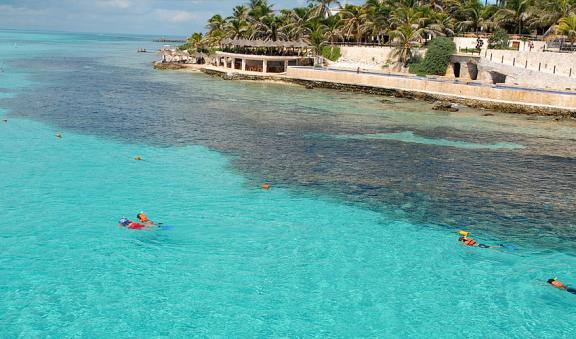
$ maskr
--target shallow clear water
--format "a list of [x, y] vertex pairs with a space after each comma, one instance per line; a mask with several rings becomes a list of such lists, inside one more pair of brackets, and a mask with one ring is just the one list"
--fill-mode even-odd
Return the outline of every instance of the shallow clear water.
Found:
[[[475, 111], [452, 114], [432, 112], [428, 104], [332, 91], [309, 91], [295, 86], [220, 81], [197, 74], [155, 72], [149, 64], [155, 55], [134, 53], [138, 47], [154, 48], [150, 38], [44, 33], [0, 32], [0, 115], [9, 122], [0, 124], [0, 337], [181, 337], [185, 336], [394, 337], [571, 337], [576, 329], [576, 296], [547, 287], [542, 281], [553, 276], [576, 286], [574, 247], [575, 129], [569, 124], [504, 115], [486, 117]], [[131, 217], [140, 210], [174, 227], [172, 231], [134, 232], [118, 229], [115, 222], [123, 215]], [[514, 243], [520, 250], [510, 253], [458, 246], [456, 231], [463, 226], [484, 243]], [[261, 182], [273, 183], [270, 192], [258, 189]], [[142, 155], [144, 162], [132, 161], [136, 154]]]

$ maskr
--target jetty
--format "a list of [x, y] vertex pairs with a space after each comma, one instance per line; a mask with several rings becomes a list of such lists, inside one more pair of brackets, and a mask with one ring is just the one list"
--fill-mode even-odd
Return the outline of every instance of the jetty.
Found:
[[186, 40], [184, 39], [172, 39], [160, 38], [162, 39], [157, 39], [153, 40], [153, 42], [164, 43], [186, 43]]

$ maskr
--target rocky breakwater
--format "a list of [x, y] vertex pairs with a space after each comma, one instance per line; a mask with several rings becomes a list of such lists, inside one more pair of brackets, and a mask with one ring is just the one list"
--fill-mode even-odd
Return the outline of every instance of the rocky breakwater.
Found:
[[162, 70], [179, 70], [187, 68], [184, 64], [180, 63], [162, 62], [157, 61], [153, 63], [155, 69]]

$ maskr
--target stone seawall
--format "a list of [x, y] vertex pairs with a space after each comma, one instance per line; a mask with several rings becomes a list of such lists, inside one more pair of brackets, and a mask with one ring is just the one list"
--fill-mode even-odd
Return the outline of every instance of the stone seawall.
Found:
[[549, 115], [569, 117], [576, 117], [576, 92], [549, 91], [527, 88], [495, 86], [474, 82], [456, 82], [445, 79], [423, 78], [393, 74], [358, 73], [333, 70], [319, 70], [293, 67], [288, 69], [286, 80], [292, 81], [297, 80], [301, 81], [312, 82], [318, 87], [335, 88], [354, 88], [360, 91], [371, 93], [382, 93], [427, 100], [442, 100], [460, 103], [473, 107], [491, 109], [505, 112]]
[[[276, 81], [280, 81], [297, 84], [309, 88], [322, 88], [356, 92], [368, 94], [400, 97], [404, 98], [422, 100], [431, 102], [438, 101], [443, 101], [460, 104], [474, 108], [486, 109], [509, 113], [537, 114], [542, 115], [555, 116], [567, 118], [576, 118], [576, 105], [572, 108], [554, 107], [543, 105], [528, 104], [524, 102], [517, 102], [501, 101], [486, 97], [485, 99], [479, 98], [473, 98], [451, 94], [434, 93], [411, 89], [405, 89], [392, 87], [375, 86], [360, 84], [342, 82], [331, 80], [322, 80], [295, 76], [280, 74], [275, 74], [263, 75], [216, 68], [212, 67], [206, 67], [201, 70], [209, 76], [216, 76], [226, 80]], [[412, 80], [415, 81], [426, 82], [426, 80]], [[456, 84], [449, 84], [453, 86], [459, 86]]]
[[483, 109], [509, 113], [534, 114], [538, 115], [555, 116], [566, 118], [576, 118], [576, 111], [548, 107], [489, 101], [444, 95], [418, 92], [406, 90], [379, 88], [367, 86], [309, 80], [284, 78], [284, 81], [298, 84], [310, 88], [322, 88], [356, 92], [360, 93], [389, 96], [433, 102], [440, 101], [461, 104], [473, 108]]

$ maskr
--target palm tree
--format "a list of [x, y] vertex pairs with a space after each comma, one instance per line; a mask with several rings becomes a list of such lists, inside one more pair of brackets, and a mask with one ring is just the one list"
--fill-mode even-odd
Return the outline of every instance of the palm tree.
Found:
[[542, 29], [554, 28], [555, 24], [563, 17], [568, 17], [573, 14], [576, 14], [576, 2], [573, 0], [538, 0], [530, 10], [532, 14], [532, 17], [530, 23], [533, 28]]
[[424, 23], [426, 19], [423, 14], [423, 12], [415, 8], [411, 7], [400, 7], [390, 15], [390, 20], [395, 27], [406, 25], [409, 25], [415, 28], [421, 27]]
[[309, 32], [306, 26], [307, 23], [312, 20], [310, 17], [310, 10], [307, 8], [300, 7], [289, 10], [283, 11], [282, 15], [285, 17], [285, 31], [289, 40], [300, 40], [306, 36]]
[[364, 12], [362, 7], [358, 6], [351, 5], [347, 5], [342, 8], [340, 13], [343, 23], [343, 35], [348, 38], [353, 38], [355, 42], [361, 42], [364, 32]]
[[192, 36], [187, 39], [187, 42], [193, 45], [196, 49], [200, 49], [202, 47], [203, 35], [204, 34], [196, 32], [192, 34]]
[[308, 0], [309, 4], [313, 5], [311, 13], [311, 17], [327, 18], [330, 14], [330, 7], [333, 3], [334, 4], [338, 5], [340, 8], [340, 2], [337, 0]]
[[315, 30], [311, 31], [307, 38], [307, 41], [310, 46], [312, 46], [313, 52], [317, 59], [322, 53], [324, 46], [326, 46], [327, 42], [325, 38], [325, 31], [323, 25], [318, 25]]
[[208, 30], [208, 34], [215, 31], [223, 31], [226, 22], [225, 21], [222, 17], [222, 16], [217, 14], [217, 15], [212, 16], [208, 21], [208, 25], [207, 26]]
[[[268, 0], [246, 0], [246, 4], [234, 7], [231, 16], [226, 19], [219, 15], [215, 15], [208, 21], [207, 32], [203, 40], [211, 46], [217, 45], [224, 37], [239, 38], [254, 38], [274, 40], [296, 40], [307, 39], [319, 43], [323, 39], [325, 44], [346, 40], [361, 42], [366, 40], [380, 43], [391, 39], [403, 46], [398, 50], [404, 64], [409, 57], [413, 44], [438, 35], [452, 36], [461, 32], [476, 31], [489, 31], [496, 27], [504, 28], [509, 33], [523, 33], [530, 29], [535, 29], [539, 32], [557, 32], [561, 19], [564, 27], [570, 27], [569, 20], [576, 12], [576, 0], [515, 0], [497, 1], [497, 5], [489, 4], [487, 0], [365, 0], [362, 5], [342, 5], [336, 0], [307, 0], [308, 6], [283, 10], [278, 14], [274, 13], [273, 7]], [[335, 6], [341, 6], [338, 14], [332, 15], [329, 10]]]
[[394, 52], [394, 56], [398, 58], [398, 63], [405, 67], [406, 67], [412, 57], [413, 44], [421, 40], [422, 39], [423, 29], [419, 28], [415, 28], [413, 25], [407, 24], [403, 24], [394, 30], [390, 32], [390, 35], [396, 45]]
[[457, 11], [465, 20], [460, 21], [458, 24], [460, 31], [468, 31], [477, 32], [483, 27], [485, 23], [484, 16], [483, 17], [485, 7], [477, 0], [466, 0], [462, 5]]
[[426, 30], [430, 35], [435, 36], [454, 36], [456, 28], [456, 20], [451, 16], [447, 13], [443, 12], [434, 12], [431, 18]]
[[495, 20], [500, 26], [504, 26], [509, 25], [515, 28], [518, 34], [522, 34], [524, 27], [524, 23], [528, 20], [530, 16], [530, 12], [531, 0], [507, 0], [505, 6], [496, 12], [495, 16]]
[[248, 7], [244, 5], [240, 5], [235, 7], [234, 6], [232, 18], [239, 20], [247, 20], [247, 19], [249, 15], [250, 11]]
[[325, 20], [324, 26], [325, 33], [324, 31], [324, 36], [327, 41], [329, 41], [333, 48], [334, 43], [337, 41], [343, 40], [342, 30], [343, 22], [340, 16], [331, 16]]
[[558, 23], [555, 27], [556, 34], [562, 35], [566, 36], [571, 43], [572, 44], [576, 43], [576, 15], [573, 15], [566, 17], [561, 18]]
[[273, 15], [267, 15], [262, 17], [259, 21], [255, 22], [255, 30], [252, 36], [252, 38], [275, 41], [280, 40], [286, 40], [286, 33], [284, 32], [284, 28], [282, 20], [278, 17]]
[[205, 40], [208, 45], [213, 46], [217, 45], [225, 38], [226, 32], [225, 34], [226, 28], [226, 22], [221, 15], [214, 15], [209, 19], [207, 27], [208, 31], [205, 36]]
[[380, 0], [368, 0], [364, 6], [364, 28], [366, 32], [373, 37], [375, 37], [379, 44], [382, 42], [382, 37], [385, 33], [390, 27], [389, 17], [391, 12], [391, 7], [386, 1]]
[[268, 0], [250, 0], [248, 5], [249, 9], [249, 15], [252, 19], [257, 21], [266, 16], [273, 14], [273, 6], [268, 4]]
[[241, 19], [232, 19], [227, 22], [227, 23], [225, 27], [226, 29], [226, 35], [230, 38], [234, 39], [238, 39], [245, 38], [247, 34], [249, 27], [248, 23], [245, 20]]

